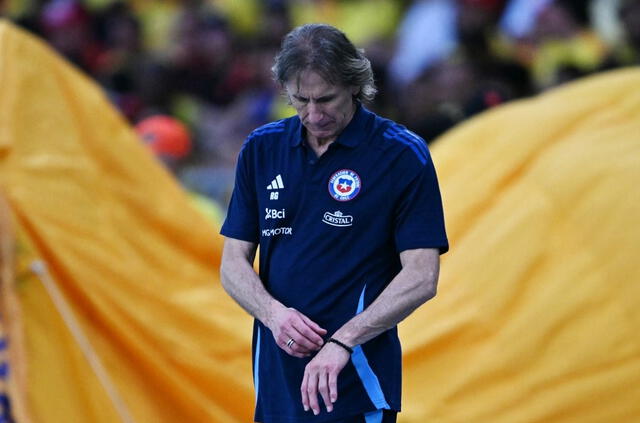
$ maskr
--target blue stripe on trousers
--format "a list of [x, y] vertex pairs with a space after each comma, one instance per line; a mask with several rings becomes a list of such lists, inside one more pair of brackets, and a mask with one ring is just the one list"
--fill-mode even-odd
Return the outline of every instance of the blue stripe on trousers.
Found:
[[377, 410], [372, 412], [367, 413], [364, 415], [366, 423], [382, 423], [383, 421], [383, 411], [381, 410]]

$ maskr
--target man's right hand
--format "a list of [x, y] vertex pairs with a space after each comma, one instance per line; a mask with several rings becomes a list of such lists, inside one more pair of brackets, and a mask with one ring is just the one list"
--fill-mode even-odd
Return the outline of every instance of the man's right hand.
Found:
[[302, 313], [293, 308], [286, 308], [281, 304], [275, 303], [272, 307], [268, 320], [265, 324], [269, 327], [278, 346], [288, 354], [295, 357], [301, 358], [310, 356], [312, 353], [321, 349], [324, 343], [323, 337], [328, 332]]
[[262, 282], [256, 273], [252, 265], [258, 244], [226, 237], [221, 263], [221, 281], [224, 288], [234, 300], [250, 314], [259, 320], [271, 330], [276, 342], [287, 354], [297, 357], [306, 357], [319, 350], [323, 344], [323, 337], [327, 331], [300, 312], [292, 308], [288, 308], [274, 298], [266, 291]]

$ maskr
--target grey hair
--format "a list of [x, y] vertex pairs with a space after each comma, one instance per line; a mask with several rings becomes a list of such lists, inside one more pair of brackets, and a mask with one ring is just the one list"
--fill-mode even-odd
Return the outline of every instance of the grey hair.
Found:
[[275, 59], [275, 63], [271, 69], [274, 78], [282, 87], [293, 78], [297, 78], [304, 70], [312, 70], [324, 78], [328, 83], [347, 86], [357, 86], [359, 90], [355, 97], [359, 100], [372, 101], [377, 91], [370, 62], [364, 55], [364, 50], [356, 48], [343, 32], [330, 25], [322, 24], [307, 24], [294, 29], [285, 36], [282, 42], [281, 48]]

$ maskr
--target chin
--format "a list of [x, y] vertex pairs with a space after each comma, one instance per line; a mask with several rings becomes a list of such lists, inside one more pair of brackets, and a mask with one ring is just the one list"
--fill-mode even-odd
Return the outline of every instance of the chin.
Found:
[[326, 138], [332, 136], [332, 132], [328, 132], [324, 131], [326, 132], [311, 132], [311, 136], [312, 135], [317, 138]]
[[332, 128], [331, 130], [311, 131], [309, 132], [314, 136], [320, 138], [325, 138], [330, 137], [335, 135], [335, 132]]
[[317, 139], [321, 141], [321, 143], [324, 143], [328, 141], [332, 141], [336, 139], [337, 137], [334, 133], [330, 134], [317, 135], [316, 138]]

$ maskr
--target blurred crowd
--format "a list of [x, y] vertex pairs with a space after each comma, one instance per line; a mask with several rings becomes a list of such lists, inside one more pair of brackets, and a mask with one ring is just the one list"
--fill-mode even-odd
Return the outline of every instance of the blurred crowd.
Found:
[[165, 131], [166, 143], [154, 150], [187, 188], [225, 205], [232, 187], [236, 155], [247, 133], [261, 124], [293, 114], [271, 77], [270, 69], [282, 38], [294, 26], [310, 22], [327, 22], [343, 30], [371, 59], [380, 95], [368, 107], [409, 127], [430, 142], [452, 126], [486, 109], [540, 92], [586, 74], [640, 63], [640, 0], [203, 0], [49, 0], [0, 0], [0, 13], [39, 36], [92, 77], [103, 87], [112, 101], [132, 124], [149, 131]]

